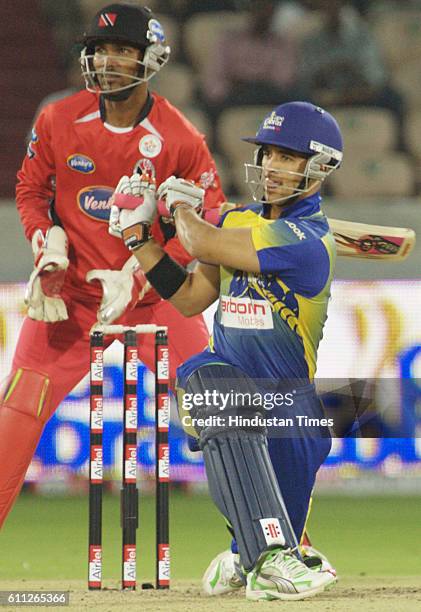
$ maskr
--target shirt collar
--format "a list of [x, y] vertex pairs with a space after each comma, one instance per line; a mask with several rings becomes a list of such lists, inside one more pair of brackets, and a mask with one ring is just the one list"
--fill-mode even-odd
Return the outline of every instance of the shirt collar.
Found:
[[[316, 192], [316, 193], [308, 197], [303, 199], [296, 203], [292, 203], [284, 208], [280, 218], [297, 218], [303, 216], [310, 216], [320, 211], [320, 205], [322, 198], [320, 192]], [[263, 203], [262, 214], [264, 214], [266, 204]]]
[[302, 216], [309, 216], [316, 213], [320, 210], [320, 204], [322, 199], [320, 192], [316, 192], [316, 193], [310, 196], [288, 206], [284, 209], [281, 215], [281, 218], [286, 217], [291, 217], [296, 218]]
[[[148, 116], [151, 110], [154, 103], [154, 98], [148, 90], [147, 94], [147, 98], [145, 104], [144, 104], [131, 128], [135, 127]], [[106, 117], [105, 102], [103, 96], [100, 96], [99, 101], [99, 107], [101, 119], [106, 124]]]

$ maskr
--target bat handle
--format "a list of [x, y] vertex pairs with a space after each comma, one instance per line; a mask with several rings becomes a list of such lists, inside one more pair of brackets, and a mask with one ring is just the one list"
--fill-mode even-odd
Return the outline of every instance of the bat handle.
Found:
[[[115, 194], [114, 197], [115, 204], [120, 208], [132, 210], [139, 206], [142, 198], [124, 194]], [[214, 208], [212, 209], [204, 210], [203, 215], [204, 220], [213, 225], [217, 225], [220, 218], [220, 212], [219, 208]], [[167, 209], [165, 201], [160, 199], [157, 203], [157, 208], [159, 216], [166, 218], [172, 218], [169, 212]]]
[[[202, 216], [204, 220], [213, 225], [218, 225], [220, 217], [220, 213], [219, 208], [214, 208], [212, 209], [205, 209]], [[170, 218], [171, 216], [166, 207], [166, 203], [162, 200], [158, 200], [157, 204], [158, 214], [162, 217]]]

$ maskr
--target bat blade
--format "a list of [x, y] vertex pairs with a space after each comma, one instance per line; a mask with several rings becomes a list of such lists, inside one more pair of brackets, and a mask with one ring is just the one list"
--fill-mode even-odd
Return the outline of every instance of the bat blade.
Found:
[[373, 225], [329, 218], [328, 221], [334, 236], [337, 248], [337, 255], [361, 258], [381, 259], [389, 261], [401, 261], [407, 258], [415, 244], [416, 238], [414, 230], [406, 228]]

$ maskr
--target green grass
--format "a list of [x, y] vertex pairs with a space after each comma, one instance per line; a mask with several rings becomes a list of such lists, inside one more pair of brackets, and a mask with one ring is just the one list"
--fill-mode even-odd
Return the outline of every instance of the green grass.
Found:
[[396, 576], [419, 575], [420, 566], [419, 545], [421, 538], [421, 497], [394, 497], [370, 497], [366, 498], [352, 497], [324, 497], [315, 500], [309, 523], [309, 530], [315, 545], [319, 547], [337, 567], [339, 573], [346, 575], [392, 575]]
[[[323, 497], [315, 500], [310, 523], [310, 532], [315, 545], [328, 555], [342, 575], [414, 575], [419, 573], [419, 550], [416, 542], [421, 542], [420, 497], [355, 498]], [[18, 500], [0, 536], [1, 563], [0, 568], [0, 579], [84, 579], [86, 575], [88, 497], [43, 497], [24, 494]], [[179, 579], [199, 578], [210, 559], [229, 544], [223, 520], [206, 496], [175, 493], [171, 497], [171, 532], [172, 576]], [[106, 495], [104, 502], [103, 519], [104, 577], [117, 579], [120, 575], [121, 534], [119, 526], [119, 500], [117, 496]], [[140, 512], [140, 527], [138, 532], [139, 556], [138, 572], [141, 580], [154, 578], [154, 497], [141, 497]]]

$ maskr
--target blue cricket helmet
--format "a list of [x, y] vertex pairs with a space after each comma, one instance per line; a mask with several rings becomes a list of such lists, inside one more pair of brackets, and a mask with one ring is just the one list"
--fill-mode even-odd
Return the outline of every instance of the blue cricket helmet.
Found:
[[342, 160], [343, 143], [340, 129], [337, 122], [330, 113], [319, 107], [307, 102], [296, 101], [283, 104], [275, 108], [263, 121], [259, 127], [256, 136], [243, 138], [242, 140], [259, 145], [271, 145], [287, 149], [310, 156], [322, 151], [326, 153], [331, 149], [331, 157], [338, 162]]
[[340, 129], [337, 122], [331, 114], [319, 107], [307, 102], [296, 101], [283, 104], [277, 107], [269, 114], [265, 118], [259, 127], [256, 136], [243, 138], [242, 140], [258, 145], [260, 149], [256, 151], [254, 164], [245, 164], [246, 176], [246, 182], [250, 187], [254, 201], [265, 201], [265, 178], [262, 165], [264, 145], [270, 145], [298, 153], [308, 158], [305, 168], [303, 172], [293, 172], [286, 170], [270, 170], [282, 177], [293, 177], [302, 179], [296, 187], [285, 187], [291, 191], [288, 195], [278, 198], [278, 202], [286, 201], [306, 193], [311, 187], [311, 180], [323, 182], [331, 172], [340, 166], [343, 155], [343, 144]]

